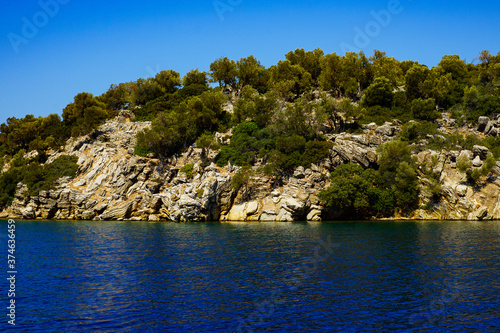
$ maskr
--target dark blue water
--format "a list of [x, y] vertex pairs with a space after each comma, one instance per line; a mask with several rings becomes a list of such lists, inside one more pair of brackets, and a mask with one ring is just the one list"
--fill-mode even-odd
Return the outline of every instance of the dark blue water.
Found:
[[[0, 285], [3, 303], [0, 330], [23, 332], [500, 332], [500, 222], [404, 222], [307, 224], [303, 223], [222, 224], [214, 223], [199, 224], [94, 222], [18, 222], [16, 226], [16, 325], [13, 329], [7, 322], [7, 260], [0, 261], [4, 277]], [[7, 221], [0, 221], [0, 245], [4, 259], [7, 252]]]

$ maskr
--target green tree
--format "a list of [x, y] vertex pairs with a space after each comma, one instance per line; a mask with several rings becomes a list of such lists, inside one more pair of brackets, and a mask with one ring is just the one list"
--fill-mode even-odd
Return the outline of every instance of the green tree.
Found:
[[102, 123], [108, 116], [108, 114], [105, 109], [105, 104], [101, 102], [91, 94], [83, 92], [75, 96], [74, 101], [66, 106], [63, 111], [63, 121], [68, 127], [73, 128], [71, 132], [73, 136], [76, 136], [88, 133]]
[[410, 206], [417, 200], [418, 196], [418, 181], [415, 166], [405, 161], [398, 164], [396, 171], [395, 183], [392, 187], [398, 206], [404, 208]]
[[235, 123], [239, 123], [246, 119], [250, 119], [256, 122], [261, 127], [265, 127], [270, 121], [274, 111], [277, 108], [278, 104], [277, 100], [274, 95], [269, 93], [261, 96], [252, 86], [248, 85], [241, 90], [241, 98], [237, 99], [235, 103], [235, 108], [233, 116], [233, 120]]
[[242, 58], [236, 63], [237, 75], [240, 89], [248, 85], [251, 86], [259, 91], [263, 92], [266, 90], [267, 82], [267, 77], [265, 69], [257, 59], [252, 55], [246, 58]]
[[223, 58], [220, 58], [210, 64], [210, 70], [211, 82], [218, 82], [221, 88], [223, 84], [226, 89], [228, 85], [234, 88], [237, 82], [237, 75], [238, 73], [235, 61], [231, 60], [226, 57]]
[[440, 114], [436, 110], [436, 104], [434, 99], [419, 99], [412, 100], [411, 105], [411, 111], [415, 118], [423, 120], [434, 120], [438, 118]]
[[383, 77], [387, 78], [393, 86], [397, 87], [398, 85], [402, 84], [403, 80], [403, 72], [400, 66], [399, 61], [392, 57], [387, 57], [385, 52], [382, 52], [378, 50], [374, 50], [374, 55], [369, 58], [373, 65], [374, 79], [378, 78]]
[[130, 90], [131, 85], [128, 83], [121, 83], [117, 85], [113, 84], [111, 85], [107, 92], [96, 98], [105, 104], [107, 110], [118, 110], [126, 108], [130, 102], [129, 100], [131, 91]]
[[385, 182], [386, 186], [391, 188], [397, 200], [397, 206], [403, 209], [407, 208], [415, 202], [418, 196], [418, 180], [416, 172], [417, 167], [411, 155], [411, 149], [407, 143], [397, 140], [381, 145], [377, 149], [379, 171]]
[[394, 198], [390, 190], [384, 187], [383, 180], [375, 170], [371, 169], [364, 170], [360, 165], [351, 163], [339, 166], [331, 173], [331, 185], [325, 190], [319, 193], [318, 198], [326, 205], [333, 208], [339, 212], [343, 212], [345, 216], [352, 218], [357, 218], [380, 214], [384, 215], [390, 213], [394, 206]]
[[283, 109], [276, 112], [269, 127], [277, 136], [282, 135], [298, 135], [308, 139], [315, 139], [318, 135], [318, 129], [322, 124], [325, 119], [321, 117], [321, 113], [316, 111], [320, 108], [318, 104], [309, 103], [308, 99], [301, 97], [292, 105], [287, 106]]
[[155, 81], [159, 84], [162, 89], [164, 93], [173, 93], [180, 87], [181, 81], [179, 73], [172, 70], [164, 70], [158, 73], [157, 73], [155, 77]]
[[145, 79], [140, 78], [136, 81], [131, 83], [130, 102], [133, 106], [142, 106], [149, 102], [154, 100], [160, 97], [165, 94], [165, 90], [156, 80], [151, 78]]
[[328, 54], [322, 59], [321, 64], [322, 70], [319, 79], [320, 85], [323, 90], [328, 91], [333, 91], [335, 96], [340, 96], [340, 88], [342, 81], [342, 70], [341, 57], [335, 53], [331, 53], [333, 54]]
[[151, 128], [150, 128], [138, 133], [137, 138], [136, 153], [143, 154], [150, 152], [155, 154], [164, 165], [167, 158], [179, 152], [184, 146], [187, 141], [186, 132], [186, 125], [181, 114], [176, 112], [171, 112], [169, 113], [160, 113], [152, 123]]
[[321, 63], [323, 59], [324, 52], [319, 47], [313, 51], [304, 51], [304, 49], [296, 49], [295, 51], [291, 51], [286, 54], [286, 59], [293, 65], [298, 65], [307, 71], [311, 76], [312, 82], [317, 85], [319, 77], [322, 71]]
[[389, 79], [383, 77], [379, 77], [375, 79], [374, 83], [369, 86], [366, 90], [362, 102], [362, 104], [368, 107], [378, 105], [384, 107], [390, 108], [393, 104], [394, 94], [393, 92], [394, 88]]
[[453, 80], [462, 81], [466, 77], [467, 71], [466, 65], [464, 60], [460, 59], [459, 55], [444, 55], [438, 66], [441, 71], [445, 74], [451, 73]]
[[277, 87], [282, 91], [283, 85], [290, 87], [290, 91], [294, 96], [299, 96], [305, 92], [309, 91], [312, 86], [312, 79], [311, 74], [299, 65], [294, 65], [288, 60], [283, 61], [279, 61], [278, 64], [270, 67], [271, 77], [271, 81], [273, 85], [273, 89]]
[[341, 58], [342, 64], [342, 89], [346, 95], [352, 98], [356, 98], [361, 95], [361, 91], [367, 88], [373, 82], [373, 69], [371, 64], [362, 50], [358, 53], [352, 52], [347, 52], [344, 57]]
[[450, 94], [456, 85], [451, 73], [446, 74], [442, 74], [439, 69], [433, 68], [428, 73], [427, 77], [424, 81], [420, 83], [420, 93], [426, 98], [433, 98], [437, 104], [446, 104], [445, 96], [449, 98]]
[[206, 72], [201, 72], [197, 69], [193, 69], [195, 70], [191, 70], [183, 77], [182, 82], [183, 86], [185, 87], [196, 84], [197, 85], [207, 86], [208, 82], [207, 76]]
[[381, 145], [377, 147], [377, 153], [379, 168], [380, 171], [384, 177], [389, 183], [393, 183], [395, 178], [396, 169], [400, 163], [405, 162], [410, 165], [414, 165], [412, 158], [411, 149], [408, 143], [398, 140]]
[[426, 96], [422, 90], [422, 86], [424, 82], [428, 77], [431, 71], [425, 66], [416, 64], [410, 68], [406, 73], [405, 78], [405, 86], [407, 95], [410, 100], [421, 98], [425, 98]]

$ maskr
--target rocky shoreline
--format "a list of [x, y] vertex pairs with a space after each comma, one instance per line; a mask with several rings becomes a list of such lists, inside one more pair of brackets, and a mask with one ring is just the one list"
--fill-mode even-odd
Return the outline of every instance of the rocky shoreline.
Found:
[[[38, 196], [29, 196], [27, 186], [19, 183], [12, 205], [0, 213], [0, 218], [74, 220], [180, 221], [320, 221], [334, 219], [341, 216], [341, 212], [334, 212], [323, 207], [318, 199], [317, 194], [329, 185], [329, 174], [337, 165], [354, 162], [366, 168], [376, 166], [377, 160], [376, 147], [394, 139], [400, 129], [397, 122], [382, 125], [370, 124], [364, 126], [363, 134], [326, 134], [327, 139], [334, 144], [329, 157], [308, 169], [299, 166], [289, 179], [279, 180], [254, 172], [250, 173], [248, 182], [240, 188], [231, 187], [231, 180], [241, 167], [230, 166], [218, 167], [213, 163], [201, 166], [202, 157], [214, 158], [218, 151], [191, 147], [180, 156], [171, 159], [162, 167], [159, 160], [134, 155], [135, 138], [138, 132], [150, 126], [150, 122], [131, 122], [122, 115], [108, 121], [92, 134], [74, 139], [69, 139], [63, 150], [50, 154], [47, 164], [64, 154], [78, 157], [79, 168], [75, 178], [60, 178], [56, 189], [48, 191], [41, 191]], [[457, 169], [456, 161], [464, 155], [476, 166], [480, 166], [488, 153], [487, 147], [475, 146], [472, 151], [463, 150], [441, 151], [423, 150], [415, 154], [419, 164], [434, 161], [433, 172], [439, 173], [442, 195], [437, 202], [426, 190], [421, 191], [419, 209], [403, 214], [395, 214], [392, 219], [438, 220], [485, 220], [500, 219], [500, 169], [497, 165], [484, 183], [477, 185], [467, 183], [465, 175]], [[478, 135], [495, 135], [498, 128], [498, 120], [480, 119], [478, 129], [468, 129]], [[443, 117], [439, 125], [442, 132], [451, 131], [452, 120]], [[187, 164], [193, 164], [193, 173], [189, 176], [179, 170]], [[419, 184], [423, 190], [426, 180], [422, 178]]]

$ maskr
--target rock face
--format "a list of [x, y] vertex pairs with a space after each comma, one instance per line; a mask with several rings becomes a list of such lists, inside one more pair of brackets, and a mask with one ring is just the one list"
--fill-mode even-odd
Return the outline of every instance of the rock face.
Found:
[[[425, 190], [420, 200], [427, 205], [427, 209], [419, 209], [412, 213], [410, 217], [416, 219], [462, 220], [483, 220], [500, 219], [500, 167], [494, 168], [492, 173], [487, 180], [483, 183], [475, 185], [468, 183], [465, 174], [456, 169], [455, 162], [458, 156], [465, 156], [474, 163], [478, 161], [482, 164], [481, 160], [485, 158], [484, 154], [486, 147], [475, 146], [472, 152], [465, 150], [460, 152], [454, 151], [449, 152], [445, 151], [436, 154], [439, 162], [435, 171], [439, 171], [441, 187], [443, 195], [440, 201], [434, 203], [430, 197], [425, 198]], [[417, 157], [419, 162], [429, 162], [431, 154], [428, 151], [420, 153]]]
[[496, 118], [491, 119], [487, 117], [482, 116], [478, 118], [478, 124], [477, 131], [480, 132], [484, 133], [486, 135], [497, 136], [500, 132], [500, 116], [496, 116]]
[[[229, 165], [222, 168], [212, 164], [201, 166], [202, 157], [215, 158], [217, 151], [190, 148], [182, 155], [171, 159], [162, 169], [158, 160], [134, 155], [135, 138], [138, 132], [150, 126], [149, 122], [131, 122], [127, 120], [133, 116], [122, 112], [118, 117], [106, 123], [90, 135], [69, 140], [63, 150], [48, 157], [49, 163], [63, 154], [77, 156], [79, 168], [75, 178], [60, 178], [55, 190], [41, 191], [37, 197], [30, 197], [26, 185], [18, 184], [14, 202], [0, 216], [28, 219], [122, 220], [163, 221], [321, 221], [326, 214], [317, 197], [319, 192], [329, 186], [329, 174], [338, 165], [351, 162], [359, 164], [366, 168], [377, 166], [376, 149], [378, 145], [393, 140], [399, 128], [390, 123], [379, 126], [373, 123], [365, 126], [362, 134], [325, 134], [333, 144], [328, 158], [308, 169], [298, 167], [290, 178], [280, 181], [256, 173], [250, 177], [249, 182], [238, 190], [231, 187], [231, 180], [239, 168]], [[441, 176], [443, 197], [438, 203], [422, 194], [421, 202], [429, 207], [415, 211], [409, 217], [417, 219], [473, 219], [480, 220], [500, 218], [500, 182], [497, 178], [500, 174], [500, 168], [482, 187], [473, 187], [465, 182], [465, 176], [456, 169], [456, 160], [461, 156], [465, 156], [476, 164], [481, 163], [489, 152], [486, 147], [474, 146], [472, 151], [431, 152], [426, 150], [417, 156], [420, 162], [437, 158], [439, 162], [435, 169]], [[180, 171], [183, 165], [194, 163], [192, 178]], [[484, 120], [485, 130], [489, 121]]]

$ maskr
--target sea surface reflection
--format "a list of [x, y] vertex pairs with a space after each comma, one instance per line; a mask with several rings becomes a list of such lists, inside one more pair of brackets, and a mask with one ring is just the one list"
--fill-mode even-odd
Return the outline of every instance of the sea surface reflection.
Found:
[[[441, 222], [279, 223], [184, 223], [17, 221], [16, 251], [18, 275], [16, 285], [16, 328], [9, 327], [5, 315], [0, 327], [3, 331], [30, 332], [346, 332], [500, 332], [500, 222]], [[7, 221], [1, 221], [1, 243], [6, 258], [7, 240]], [[2, 278], [2, 295], [8, 290], [7, 282]]]

